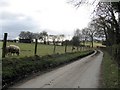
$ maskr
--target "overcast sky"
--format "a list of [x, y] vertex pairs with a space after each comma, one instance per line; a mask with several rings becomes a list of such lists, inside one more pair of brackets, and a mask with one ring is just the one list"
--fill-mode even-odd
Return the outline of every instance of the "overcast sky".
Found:
[[44, 30], [48, 32], [48, 34], [64, 34], [68, 36], [69, 35], [73, 35], [75, 29], [79, 28], [80, 29], [81, 29], [87, 26], [87, 25], [90, 20], [90, 16], [94, 8], [94, 6], [90, 5], [84, 5], [80, 7], [77, 10], [72, 4], [68, 3], [70, 4], [66, 3], [70, 0], [0, 0], [0, 32], [2, 32], [0, 36], [1, 39], [3, 37], [3, 33], [5, 32], [9, 33], [9, 38], [16, 38], [22, 30], [23, 31], [40, 32]]

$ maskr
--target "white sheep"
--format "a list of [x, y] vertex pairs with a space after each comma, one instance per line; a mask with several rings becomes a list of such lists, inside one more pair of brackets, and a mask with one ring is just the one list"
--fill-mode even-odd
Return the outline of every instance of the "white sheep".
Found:
[[7, 56], [10, 52], [10, 47], [8, 46], [6, 46], [6, 51], [5, 52]]
[[20, 48], [18, 46], [14, 45], [10, 45], [6, 47], [6, 54], [15, 54], [15, 52], [18, 56], [20, 53]]

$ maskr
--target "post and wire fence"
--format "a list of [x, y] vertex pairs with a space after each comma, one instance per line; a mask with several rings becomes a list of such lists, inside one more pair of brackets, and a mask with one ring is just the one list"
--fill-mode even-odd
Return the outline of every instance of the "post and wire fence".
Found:
[[[2, 50], [2, 58], [5, 58], [6, 52], [7, 39], [8, 33], [4, 33], [3, 43]], [[36, 38], [35, 40], [35, 44], [34, 55], [37, 55], [37, 43], [38, 43]]]

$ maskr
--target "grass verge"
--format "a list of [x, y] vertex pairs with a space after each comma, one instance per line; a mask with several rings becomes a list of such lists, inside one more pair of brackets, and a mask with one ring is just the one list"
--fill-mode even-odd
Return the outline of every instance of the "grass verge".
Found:
[[100, 87], [107, 88], [120, 88], [119, 83], [119, 75], [118, 75], [120, 72], [118, 68], [118, 65], [116, 63], [109, 54], [105, 51], [104, 50], [104, 55], [102, 63], [102, 86]]
[[79, 58], [81, 58], [93, 53], [95, 51], [89, 50], [89, 51], [77, 52], [69, 53], [61, 54], [49, 55], [41, 57], [39, 56], [35, 56], [20, 58], [4, 58], [2, 61], [2, 82], [3, 88], [5, 88], [9, 86], [9, 85], [14, 83], [17, 80], [23, 79], [23, 78], [28, 76], [29, 75], [33, 73], [35, 73], [39, 71], [44, 71], [48, 69], [56, 67], [76, 60]]

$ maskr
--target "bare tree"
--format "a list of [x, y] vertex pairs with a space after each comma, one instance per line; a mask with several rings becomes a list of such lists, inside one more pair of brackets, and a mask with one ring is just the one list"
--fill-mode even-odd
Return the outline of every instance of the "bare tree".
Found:
[[115, 11], [110, 2], [106, 2], [108, 3], [99, 3], [95, 11], [96, 15], [96, 17], [95, 17], [97, 21], [97, 24], [100, 24], [98, 25], [104, 29], [105, 36], [106, 34], [106, 39], [108, 43], [108, 45], [116, 44], [120, 43], [120, 30], [119, 23], [115, 16]]
[[88, 27], [88, 31], [91, 39], [92, 47], [93, 48], [94, 37], [96, 32], [96, 26], [91, 22], [89, 26]]
[[82, 37], [84, 45], [85, 45], [86, 42], [89, 38], [89, 33], [88, 28], [84, 28], [83, 30], [82, 28]]

